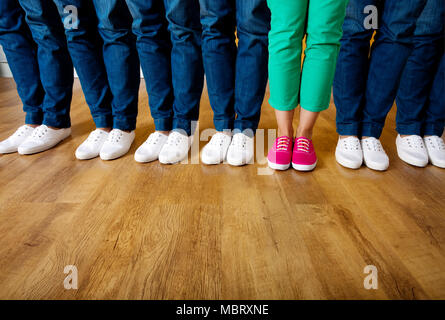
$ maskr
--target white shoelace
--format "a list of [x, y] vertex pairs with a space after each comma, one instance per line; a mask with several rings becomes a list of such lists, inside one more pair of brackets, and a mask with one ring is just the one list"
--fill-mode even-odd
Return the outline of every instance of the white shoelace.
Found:
[[340, 139], [340, 143], [343, 149], [349, 151], [357, 151], [361, 149], [360, 142], [358, 138], [351, 137], [347, 137], [349, 138]]
[[383, 146], [382, 146], [380, 141], [377, 139], [372, 137], [370, 138], [362, 139], [364, 147], [369, 151], [382, 152], [384, 152]]
[[239, 149], [245, 150], [247, 147], [247, 140], [249, 138], [245, 135], [241, 133], [237, 134], [235, 134], [232, 141], [232, 145]]
[[123, 136], [123, 132], [120, 130], [113, 129], [109, 134], [108, 137], [107, 141], [112, 143], [115, 144], [119, 143], [121, 139]]
[[156, 131], [152, 134], [151, 134], [145, 142], [144, 144], [149, 145], [156, 145], [159, 141], [160, 138], [162, 134]]
[[416, 149], [423, 149], [425, 148], [423, 139], [419, 136], [415, 135], [412, 135], [404, 138], [402, 138], [404, 142], [408, 145], [409, 148]]
[[441, 151], [445, 151], [445, 144], [444, 140], [440, 137], [436, 136], [425, 137], [425, 143], [427, 143], [429, 147], [434, 148], [432, 149], [437, 149]]
[[184, 142], [187, 138], [187, 137], [180, 133], [175, 131], [173, 131], [169, 136], [166, 144], [169, 146], [177, 146]]
[[31, 138], [34, 139], [39, 139], [45, 136], [48, 131], [48, 127], [46, 125], [42, 125], [38, 127], [32, 132]]
[[210, 146], [217, 147], [222, 147], [224, 143], [224, 141], [230, 137], [221, 132], [217, 132], [217, 133], [213, 135], [209, 143]]
[[19, 127], [16, 131], [12, 136], [12, 137], [17, 138], [15, 137], [20, 137], [26, 133], [28, 131], [33, 129], [33, 128], [26, 125], [22, 125], [24, 126]]
[[86, 141], [86, 143], [97, 143], [99, 140], [101, 136], [101, 135], [106, 134], [106, 132], [98, 129], [97, 129], [92, 132], [91, 132]]

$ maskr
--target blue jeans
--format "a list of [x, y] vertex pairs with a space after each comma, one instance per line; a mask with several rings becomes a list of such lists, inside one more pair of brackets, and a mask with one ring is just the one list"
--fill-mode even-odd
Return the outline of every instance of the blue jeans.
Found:
[[172, 79], [175, 99], [174, 104], [174, 110], [173, 129], [183, 131], [188, 135], [192, 134], [192, 130], [191, 121], [197, 121], [199, 117], [199, 108], [204, 82], [204, 73], [201, 48], [201, 38], [202, 28], [200, 23], [199, 6], [199, 0], [164, 0], [171, 38], [173, 47], [171, 56], [172, 72]]
[[163, 1], [157, 0], [126, 0], [128, 7], [133, 18], [132, 30], [136, 37], [136, 44], [146, 84], [147, 91], [149, 98], [149, 103], [156, 130], [161, 131], [170, 131], [173, 127], [173, 107], [174, 99], [171, 68], [171, 54], [172, 46], [168, 29], [168, 23], [166, 16], [165, 7]]
[[[203, 29], [202, 37], [203, 41], [202, 46], [204, 65], [210, 101], [214, 112], [214, 123], [217, 131], [236, 129], [243, 131], [247, 129], [256, 130], [260, 119], [261, 107], [264, 97], [268, 74], [268, 33], [270, 29], [270, 13], [265, 0], [199, 0], [201, 8], [201, 22]], [[235, 39], [235, 29], [236, 29], [239, 41], [237, 49]]]
[[79, 77], [85, 97], [86, 101], [89, 106], [94, 121], [97, 128], [108, 128], [113, 126], [112, 105], [112, 95], [109, 87], [102, 51], [103, 44], [97, 28], [97, 19], [93, 3], [89, 0], [53, 0], [56, 4], [63, 22], [69, 22], [70, 17], [70, 12], [63, 10], [70, 5], [77, 7], [77, 19], [71, 20], [74, 25], [65, 25], [65, 32], [68, 43], [68, 48], [75, 68]]
[[132, 17], [126, 4], [125, 0], [93, 0], [99, 22], [98, 26], [100, 34], [103, 40], [103, 56], [108, 77], [108, 81], [113, 97], [112, 104], [113, 124], [113, 128], [129, 131], [135, 130], [138, 111], [138, 95], [140, 83], [140, 68], [139, 59], [136, 48], [136, 39], [132, 32]]
[[[341, 41], [341, 46], [334, 83], [334, 98], [337, 110], [337, 130], [340, 135], [350, 135], [380, 137], [386, 117], [394, 102], [403, 70], [413, 48], [413, 36], [417, 19], [425, 6], [426, 0], [350, 0], [343, 28], [344, 35]], [[364, 13], [364, 8], [368, 5], [373, 5], [378, 8], [379, 16], [379, 26], [369, 59], [370, 41], [375, 30], [365, 28], [364, 23], [367, 14]]]
[[69, 113], [72, 96], [73, 74], [73, 67], [68, 53], [62, 25], [58, 16], [57, 10], [52, 2], [32, 0], [1, 0], [0, 5], [0, 42], [3, 47], [16, 82], [18, 91], [23, 103], [26, 114], [26, 123], [36, 125], [43, 124], [59, 128], [65, 128], [71, 126]]
[[[416, 29], [414, 35], [414, 49], [409, 57], [402, 76], [396, 100], [397, 104], [397, 130], [399, 134], [406, 135], [434, 135], [441, 136], [444, 128], [445, 110], [445, 101], [443, 97], [445, 86], [443, 86], [443, 61], [441, 69], [439, 68], [444, 50], [444, 4], [443, 0], [427, 0], [427, 4], [421, 15], [417, 21]], [[434, 100], [434, 93], [436, 89], [442, 91], [442, 97], [439, 101], [432, 103], [431, 98]]]

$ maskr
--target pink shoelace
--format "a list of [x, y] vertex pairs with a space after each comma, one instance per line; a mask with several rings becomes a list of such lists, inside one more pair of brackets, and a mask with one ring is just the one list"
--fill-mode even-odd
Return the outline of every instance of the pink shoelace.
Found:
[[288, 149], [291, 141], [292, 140], [288, 137], [284, 136], [277, 138], [277, 151], [284, 151]]
[[296, 144], [296, 150], [300, 152], [304, 152], [309, 153], [310, 151], [310, 143], [308, 139], [303, 137], [301, 137], [297, 139]]

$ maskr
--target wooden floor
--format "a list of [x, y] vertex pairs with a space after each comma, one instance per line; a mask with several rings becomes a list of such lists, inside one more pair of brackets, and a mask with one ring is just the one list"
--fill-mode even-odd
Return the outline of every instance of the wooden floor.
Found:
[[[106, 163], [99, 159], [83, 162], [75, 160], [74, 150], [87, 136], [93, 125], [78, 82], [72, 107], [73, 135], [54, 150], [32, 156], [0, 155], [0, 299], [351, 299], [445, 299], [445, 171], [431, 166], [424, 169], [413, 168], [401, 162], [395, 154], [394, 112], [389, 118], [382, 140], [392, 162], [389, 171], [380, 173], [364, 168], [352, 172], [337, 165], [334, 158], [336, 142], [334, 106], [321, 116], [314, 139], [321, 162], [313, 173], [298, 173], [292, 170], [267, 175], [264, 163], [237, 168], [226, 165], [210, 167], [199, 164], [164, 166], [158, 163], [138, 164], [133, 160], [134, 151], [154, 128], [148, 111], [145, 87], [141, 86], [140, 113], [136, 140], [128, 156]], [[23, 115], [12, 79], [0, 79], [0, 139], [4, 139], [23, 123]], [[79, 277], [78, 290], [66, 290], [63, 285], [65, 265], [76, 265]], [[375, 265], [378, 270], [378, 290], [366, 290], [363, 285], [366, 265]], [[201, 130], [212, 126], [210, 106], [205, 92], [202, 104]], [[260, 128], [276, 127], [271, 108], [265, 102]]]

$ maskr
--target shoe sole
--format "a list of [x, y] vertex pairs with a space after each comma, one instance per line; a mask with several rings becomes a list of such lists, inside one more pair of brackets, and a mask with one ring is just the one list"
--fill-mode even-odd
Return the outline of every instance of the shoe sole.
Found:
[[298, 171], [306, 172], [314, 170], [316, 166], [318, 161], [311, 165], [302, 165], [296, 164], [292, 162], [292, 168]]
[[339, 157], [336, 152], [335, 156], [337, 163], [338, 163], [342, 166], [346, 168], [355, 170], [360, 169], [363, 163], [363, 159], [362, 161], [359, 165], [357, 164], [353, 164], [352, 161], [344, 160]]
[[364, 159], [364, 163], [368, 168], [376, 171], [381, 171], [379, 172], [385, 171], [387, 170], [389, 166], [386, 166], [384, 167], [376, 164], [370, 163], [365, 160]]
[[289, 169], [291, 165], [291, 163], [282, 165], [283, 164], [277, 164], [272, 162], [268, 160], [268, 165], [271, 169], [275, 170], [284, 171]]
[[24, 152], [20, 152], [20, 150], [18, 150], [18, 153], [21, 155], [31, 155], [41, 153], [49, 150], [55, 147], [61, 143], [69, 137], [70, 135], [55, 143], [55, 144], [45, 148], [46, 149], [41, 150], [31, 151]]
[[403, 152], [399, 152], [399, 148], [397, 146], [397, 152], [400, 159], [406, 163], [413, 166], [420, 167], [422, 168], [427, 166], [429, 161], [428, 160], [424, 161], [423, 162], [417, 159], [413, 159], [410, 157], [403, 154]]

